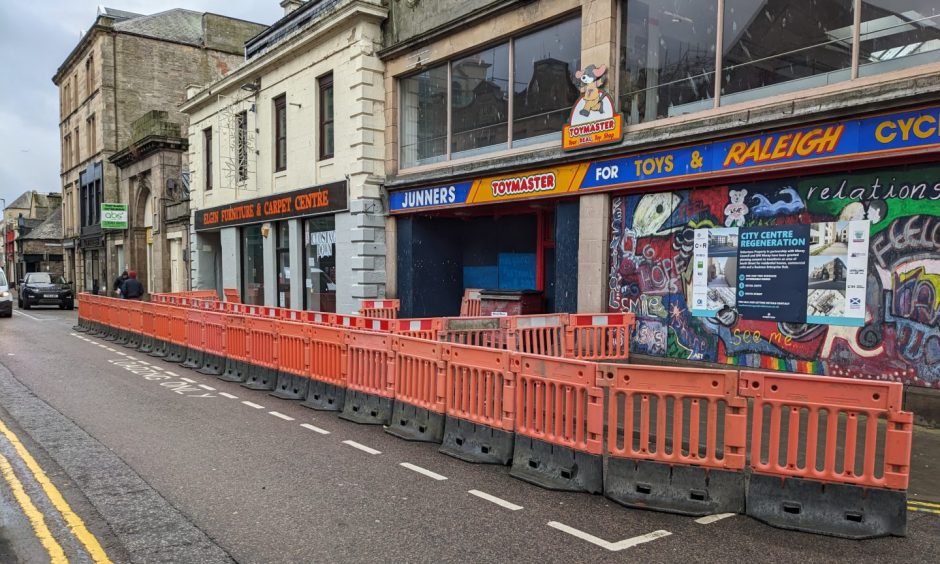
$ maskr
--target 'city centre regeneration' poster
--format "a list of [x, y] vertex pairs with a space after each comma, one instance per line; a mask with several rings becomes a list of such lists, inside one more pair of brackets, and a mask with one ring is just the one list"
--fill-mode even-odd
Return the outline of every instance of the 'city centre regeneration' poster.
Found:
[[864, 322], [869, 240], [869, 221], [840, 221], [797, 225], [783, 225], [695, 230], [693, 267], [692, 312], [695, 316], [713, 317], [726, 308], [735, 308], [743, 319], [862, 326]]

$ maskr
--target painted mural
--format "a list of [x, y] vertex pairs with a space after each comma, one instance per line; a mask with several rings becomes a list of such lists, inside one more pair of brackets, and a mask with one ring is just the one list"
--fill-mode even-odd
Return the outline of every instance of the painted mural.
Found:
[[[940, 388], [940, 166], [919, 166], [843, 174], [791, 178], [762, 182], [612, 198], [609, 292], [609, 311], [636, 313], [638, 323], [632, 349], [635, 353], [740, 366], [847, 377], [887, 379], [918, 386]], [[780, 225], [861, 219], [872, 222], [865, 326], [849, 327], [742, 320], [732, 305], [723, 308], [712, 318], [692, 317], [689, 308], [694, 228]]]

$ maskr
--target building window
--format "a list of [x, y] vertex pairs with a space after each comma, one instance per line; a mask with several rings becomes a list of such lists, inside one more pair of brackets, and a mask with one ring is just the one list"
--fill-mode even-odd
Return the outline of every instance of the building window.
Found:
[[278, 306], [284, 308], [291, 308], [290, 294], [291, 280], [290, 248], [289, 233], [289, 221], [282, 221], [276, 224], [277, 234], [276, 245]]
[[255, 305], [264, 305], [264, 268], [263, 245], [260, 225], [252, 225], [241, 228], [242, 240], [242, 258], [241, 262], [242, 272], [242, 299], [243, 303]]
[[862, 77], [937, 61], [940, 48], [940, 5], [934, 0], [893, 0], [889, 2], [862, 1], [861, 8], [860, 56], [858, 75]]
[[581, 34], [581, 18], [572, 18], [539, 30], [513, 38], [508, 41], [431, 68], [401, 80], [401, 168], [472, 156], [500, 150], [556, 140], [578, 94], [574, 75], [580, 66]]
[[336, 312], [336, 272], [335, 219], [333, 215], [306, 219], [304, 225], [304, 255], [305, 267], [303, 271], [304, 279], [304, 308], [308, 310], [328, 312]]
[[212, 156], [213, 152], [212, 141], [212, 128], [210, 127], [203, 130], [203, 163], [205, 182], [204, 191], [211, 191], [213, 188], [213, 160]]
[[90, 155], [96, 153], [96, 115], [92, 115], [86, 119], [86, 134], [88, 151]]
[[287, 167], [287, 124], [286, 95], [281, 95], [273, 99], [274, 118], [275, 128], [274, 127], [275, 145], [275, 172], [284, 171]]
[[334, 98], [333, 75], [329, 74], [319, 79], [319, 159], [326, 159], [334, 157]]
[[74, 147], [74, 158], [73, 165], [77, 165], [81, 163], [80, 152], [79, 132], [79, 128], [75, 127], [72, 139]]
[[248, 111], [242, 111], [236, 115], [237, 141], [237, 155], [238, 163], [237, 174], [239, 182], [247, 180], [248, 174]]
[[70, 81], [66, 81], [62, 88], [62, 111], [63, 117], [67, 116], [71, 111], [71, 92]]
[[87, 96], [91, 95], [95, 88], [95, 77], [94, 60], [93, 55], [90, 55], [86, 61], [85, 67], [86, 77], [86, 86]]
[[73, 111], [79, 107], [79, 84], [78, 73], [76, 72], [73, 77], [72, 86], [72, 93], [73, 97], [72, 104]]
[[71, 142], [71, 134], [64, 135], [63, 144], [62, 158], [63, 164], [63, 170], [68, 170], [72, 167], [71, 159], [72, 153]]

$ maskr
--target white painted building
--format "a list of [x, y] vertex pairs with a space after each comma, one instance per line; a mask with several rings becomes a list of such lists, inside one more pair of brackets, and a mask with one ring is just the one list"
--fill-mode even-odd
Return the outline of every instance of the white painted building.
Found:
[[285, 17], [246, 43], [246, 63], [206, 88], [192, 89], [180, 110], [189, 115], [190, 185], [194, 233], [191, 265], [194, 289], [237, 288], [244, 302], [322, 311], [355, 312], [361, 300], [386, 297], [386, 209], [381, 190], [384, 179], [384, 98], [383, 65], [376, 55], [381, 43], [381, 24], [387, 13], [380, 0], [284, 0]]

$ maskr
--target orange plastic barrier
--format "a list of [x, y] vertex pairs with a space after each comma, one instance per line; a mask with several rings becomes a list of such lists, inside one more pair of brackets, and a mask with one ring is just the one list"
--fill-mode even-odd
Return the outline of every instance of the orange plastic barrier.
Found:
[[358, 328], [366, 331], [391, 332], [397, 320], [384, 318], [373, 318], [359, 317], [356, 321]]
[[226, 327], [231, 317], [224, 313], [213, 311], [206, 311], [202, 313], [203, 319], [203, 346], [204, 354], [202, 367], [196, 371], [204, 374], [218, 376], [224, 372], [226, 360], [226, 348], [225, 343]]
[[350, 315], [336, 314], [332, 314], [332, 322], [334, 326], [355, 329], [362, 327], [362, 317]]
[[442, 358], [445, 362], [445, 389], [446, 410], [445, 427], [441, 452], [457, 458], [477, 463], [508, 464], [513, 455], [516, 390], [515, 374], [512, 370], [510, 353], [506, 351], [455, 344], [443, 345]]
[[113, 302], [106, 302], [111, 312], [113, 311], [111, 329], [106, 340], [122, 345], [128, 343], [128, 316], [129, 314], [126, 300], [117, 300]]
[[244, 382], [248, 375], [248, 368], [251, 361], [251, 354], [249, 332], [247, 325], [247, 318], [239, 315], [226, 314], [225, 331], [225, 346], [226, 358], [225, 371], [218, 377], [222, 380], [233, 382]]
[[237, 289], [225, 288], [223, 292], [224, 301], [232, 303], [241, 303], [240, 295]]
[[394, 371], [392, 341], [392, 335], [371, 332], [347, 330], [347, 388], [341, 417], [358, 423], [387, 425], [390, 421], [394, 391]]
[[631, 335], [635, 325], [635, 316], [631, 312], [622, 314], [570, 314], [566, 331], [566, 357], [588, 360], [625, 360], [629, 358], [629, 344]]
[[125, 346], [131, 348], [136, 349], [140, 346], [143, 332], [143, 302], [135, 300], [126, 300], [127, 320], [127, 329]]
[[445, 392], [444, 363], [442, 357], [442, 343], [406, 337], [397, 336], [392, 338], [392, 347], [395, 352], [394, 359], [394, 404], [391, 425], [385, 430], [391, 434], [409, 440], [440, 443], [444, 433]]
[[309, 327], [310, 353], [310, 364], [309, 375], [311, 379], [306, 398], [302, 405], [313, 409], [335, 411], [342, 409], [345, 397], [347, 360], [346, 330], [322, 325], [314, 325]]
[[442, 328], [438, 335], [438, 340], [450, 343], [501, 349], [507, 348], [507, 336], [508, 318], [502, 317], [460, 317], [458, 318], [442, 318]]
[[160, 306], [154, 303], [142, 301], [138, 303], [140, 308], [141, 330], [137, 350], [143, 353], [149, 353], [153, 350], [154, 344], [154, 339], [156, 332], [154, 327], [155, 315], [156, 311]]
[[360, 316], [372, 318], [378, 318], [393, 319], [397, 318], [400, 307], [400, 301], [396, 299], [387, 299], [385, 300], [363, 300], [359, 313]]
[[507, 343], [510, 350], [529, 354], [560, 357], [564, 357], [565, 347], [565, 330], [568, 320], [568, 314], [550, 314], [546, 315], [507, 316]]
[[179, 363], [184, 360], [187, 338], [186, 322], [188, 309], [178, 306], [174, 307], [169, 307], [169, 321], [170, 345], [165, 359], [169, 362]]
[[278, 336], [277, 361], [278, 374], [275, 388], [271, 395], [285, 399], [304, 399], [306, 395], [309, 381], [310, 357], [310, 326], [300, 323], [278, 320], [275, 325]]
[[[249, 333], [250, 363], [247, 379], [242, 385], [250, 389], [273, 391], [276, 385], [279, 355], [279, 343], [278, 320], [259, 317], [248, 317], [246, 324]], [[263, 308], [266, 313], [269, 308]]]
[[481, 315], [481, 304], [480, 289], [465, 289], [463, 297], [461, 301], [460, 316], [463, 317], [477, 317]]
[[186, 313], [186, 347], [184, 355], [184, 359], [181, 365], [187, 368], [198, 370], [202, 368], [205, 348], [204, 339], [204, 312], [199, 309], [189, 309]]
[[906, 534], [906, 490], [909, 480], [913, 414], [902, 411], [903, 386], [899, 383], [780, 373], [741, 371], [739, 386], [739, 395], [753, 397], [750, 461], [752, 472], [747, 494], [747, 513], [775, 526], [852, 538]]
[[517, 379], [515, 421], [515, 442], [511, 475], [546, 488], [573, 491], [601, 492], [603, 488], [602, 460], [603, 438], [603, 390], [596, 385], [598, 365], [583, 361], [522, 354], [513, 354], [513, 362]]
[[737, 372], [729, 370], [607, 364], [602, 366], [597, 385], [608, 387], [607, 450], [609, 454], [604, 496], [627, 506], [647, 508], [690, 515], [744, 512], [744, 472], [747, 425], [747, 400], [737, 396]]
[[151, 351], [148, 355], [161, 358], [166, 356], [170, 343], [170, 307], [162, 304], [155, 304], [152, 311], [153, 321], [153, 332], [155, 341]]
[[425, 318], [421, 319], [399, 319], [392, 323], [392, 331], [399, 335], [429, 340], [437, 340], [440, 332], [443, 326], [443, 320], [440, 318]]

